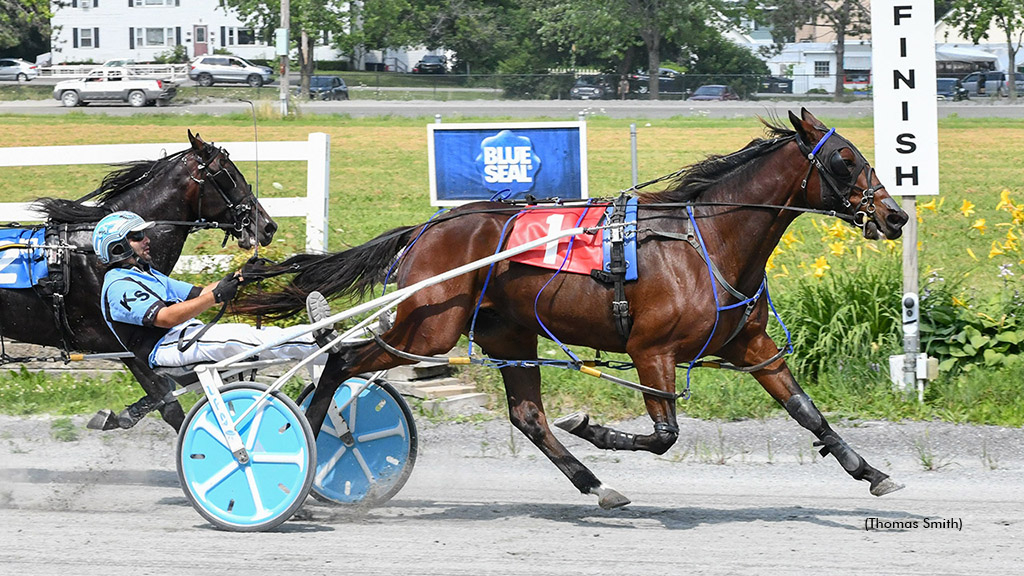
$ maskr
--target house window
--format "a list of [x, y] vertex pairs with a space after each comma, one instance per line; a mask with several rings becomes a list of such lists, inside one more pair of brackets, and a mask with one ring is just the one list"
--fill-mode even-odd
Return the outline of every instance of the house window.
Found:
[[814, 61], [814, 73], [815, 77], [826, 77], [830, 76], [830, 61]]
[[845, 83], [850, 84], [869, 84], [871, 71], [869, 70], [845, 70]]
[[175, 33], [173, 28], [137, 28], [135, 31], [136, 35], [135, 46], [144, 46], [148, 47], [153, 46], [175, 46]]
[[83, 28], [79, 30], [79, 48], [94, 48], [93, 29], [89, 28]]
[[251, 29], [233, 28], [227, 28], [227, 45], [256, 45], [256, 37], [254, 31]]

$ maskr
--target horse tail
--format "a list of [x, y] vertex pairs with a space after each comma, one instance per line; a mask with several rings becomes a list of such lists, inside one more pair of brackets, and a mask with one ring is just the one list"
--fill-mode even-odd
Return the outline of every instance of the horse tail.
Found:
[[47, 197], [42, 197], [34, 201], [32, 205], [36, 210], [46, 213], [49, 220], [64, 223], [74, 223], [97, 222], [110, 213], [110, 209], [99, 205], [93, 206], [70, 200]]
[[243, 276], [248, 275], [253, 278], [274, 276], [280, 274], [295, 273], [290, 282], [277, 291], [243, 296], [234, 302], [233, 309], [236, 313], [280, 319], [293, 316], [304, 310], [306, 297], [315, 290], [327, 296], [363, 296], [375, 285], [383, 281], [396, 256], [409, 242], [419, 225], [395, 228], [361, 245], [334, 254], [299, 254], [280, 263], [268, 266], [258, 265], [243, 271]]

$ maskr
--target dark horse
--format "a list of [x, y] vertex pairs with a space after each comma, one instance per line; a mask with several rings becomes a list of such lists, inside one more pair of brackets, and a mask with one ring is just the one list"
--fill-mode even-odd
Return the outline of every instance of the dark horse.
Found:
[[[129, 210], [158, 223], [150, 232], [153, 266], [168, 274], [177, 262], [193, 223], [223, 222], [227, 234], [233, 235], [242, 249], [270, 242], [277, 226], [256, 200], [245, 178], [223, 149], [203, 140], [189, 131], [191, 147], [156, 161], [131, 162], [106, 176], [99, 189], [86, 197], [97, 199], [95, 206], [76, 201], [42, 197], [36, 204], [48, 217], [48, 227], [57, 230], [66, 223], [68, 249], [59, 249], [68, 260], [66, 285], [54, 290], [65, 293], [62, 311], [44, 287], [25, 289], [0, 289], [0, 335], [24, 342], [90, 352], [124, 352], [123, 348], [104, 322], [99, 299], [105, 268], [92, 251], [91, 234], [93, 226], [104, 216], [114, 211]], [[145, 359], [131, 358], [123, 361], [148, 395], [107, 424], [129, 427], [150, 410], [158, 406], [164, 419], [177, 430], [185, 417], [177, 401], [162, 402], [172, 386], [153, 372]]]
[[[613, 288], [582, 274], [561, 274], [504, 260], [495, 267], [481, 299], [488, 272], [486, 268], [425, 288], [398, 305], [392, 326], [381, 335], [384, 344], [368, 340], [331, 355], [306, 415], [315, 430], [319, 430], [335, 390], [348, 376], [411, 363], [408, 354], [433, 355], [448, 352], [468, 330], [479, 298], [482, 304], [475, 324], [475, 340], [494, 360], [535, 360], [541, 323], [562, 342], [630, 355], [643, 387], [646, 408], [654, 424], [652, 434], [627, 434], [595, 423], [579, 412], [556, 423], [601, 448], [665, 453], [678, 438], [675, 399], [677, 365], [712, 354], [749, 371], [800, 425], [814, 433], [823, 455], [831, 453], [854, 479], [869, 481], [871, 494], [882, 495], [903, 487], [867, 463], [832, 428], [795, 380], [777, 346], [766, 332], [770, 305], [760, 296], [745, 320], [743, 307], [726, 308], [746, 296], [759, 293], [769, 256], [799, 211], [819, 210], [834, 214], [862, 228], [865, 238], [898, 238], [908, 218], [882, 186], [859, 150], [803, 109], [801, 118], [789, 113], [794, 131], [764, 120], [769, 137], [755, 140], [736, 153], [711, 157], [679, 172], [665, 191], [640, 194], [638, 220], [640, 279], [625, 286], [633, 326], [627, 338], [617, 332], [612, 310]], [[434, 223], [396, 229], [360, 246], [326, 257], [296, 256], [282, 266], [314, 262], [283, 290], [250, 303], [250, 311], [287, 314], [300, 310], [303, 296], [313, 290], [329, 293], [359, 292], [379, 281], [401, 249], [420, 236], [402, 255], [394, 275], [399, 286], [407, 286], [493, 254], [504, 241], [502, 228], [518, 209], [497, 203], [475, 203], [458, 208]], [[542, 402], [540, 371], [534, 366], [508, 362], [501, 368], [511, 420], [584, 494], [595, 494], [604, 509], [628, 504], [628, 499], [602, 483], [552, 435]], [[696, 220], [709, 261], [693, 240]]]

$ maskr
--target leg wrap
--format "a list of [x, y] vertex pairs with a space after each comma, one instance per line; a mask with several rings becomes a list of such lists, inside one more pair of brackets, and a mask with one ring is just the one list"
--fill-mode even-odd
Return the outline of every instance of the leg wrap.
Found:
[[598, 425], [591, 425], [591, 431], [593, 435], [592, 443], [601, 448], [616, 450], [634, 450], [636, 442], [636, 435], [622, 432], [613, 429]]
[[820, 455], [825, 456], [831, 453], [845, 470], [853, 477], [859, 480], [863, 478], [867, 467], [866, 462], [837, 434], [832, 430], [819, 411], [807, 395], [800, 393], [792, 396], [785, 404], [788, 413], [803, 427], [811, 431], [820, 440], [813, 445], [820, 447]]

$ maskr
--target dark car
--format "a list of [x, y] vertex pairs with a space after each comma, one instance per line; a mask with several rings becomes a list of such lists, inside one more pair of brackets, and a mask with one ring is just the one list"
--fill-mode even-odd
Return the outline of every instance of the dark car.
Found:
[[349, 95], [347, 86], [343, 79], [337, 76], [323, 75], [315, 75], [310, 77], [309, 96], [311, 100], [349, 100]]
[[772, 94], [793, 94], [793, 79], [781, 77], [770, 76], [761, 80], [760, 88], [760, 92]]
[[617, 91], [613, 77], [606, 75], [586, 75], [578, 78], [575, 84], [570, 91], [570, 98], [581, 100], [606, 99], [611, 99], [615, 97]]
[[937, 78], [937, 100], [946, 100], [961, 101], [969, 98], [968, 90], [962, 86], [959, 80], [951, 78]]
[[731, 87], [724, 85], [704, 85], [697, 88], [688, 100], [697, 101], [716, 101], [739, 100], [739, 96], [735, 93]]
[[426, 55], [420, 60], [416, 64], [411, 71], [415, 74], [443, 74], [447, 72], [447, 61], [445, 56], [433, 55]]
[[[677, 96], [681, 97], [685, 94], [684, 79], [684, 74], [669, 68], [659, 68], [658, 79], [659, 96]], [[650, 91], [650, 75], [646, 72], [638, 72], [629, 76], [630, 90], [631, 96], [636, 97], [645, 97]]]

